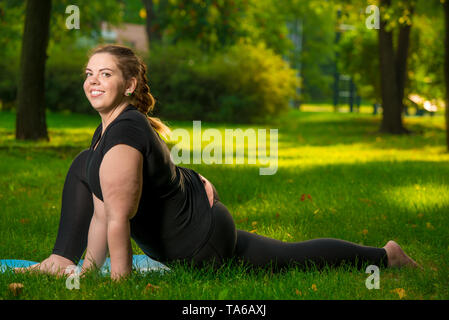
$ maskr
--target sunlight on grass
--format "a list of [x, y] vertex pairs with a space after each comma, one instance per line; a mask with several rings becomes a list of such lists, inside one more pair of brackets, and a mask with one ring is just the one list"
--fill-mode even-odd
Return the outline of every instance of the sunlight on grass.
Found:
[[413, 184], [394, 187], [391, 187], [383, 191], [386, 194], [388, 194], [388, 201], [393, 202], [394, 206], [409, 210], [416, 210], [420, 211], [449, 209], [449, 189], [447, 185], [440, 185], [428, 183], [420, 184], [415, 183]]
[[[199, 148], [190, 141], [179, 144], [189, 153], [190, 163], [179, 163], [201, 173], [215, 185], [221, 200], [228, 208], [238, 229], [288, 242], [302, 241], [322, 237], [334, 237], [365, 245], [380, 246], [392, 239], [396, 240], [415, 258], [425, 266], [426, 272], [386, 270], [382, 272], [381, 290], [367, 290], [364, 284], [367, 275], [359, 270], [331, 270], [323, 272], [291, 270], [285, 275], [262, 273], [245, 273], [236, 267], [216, 272], [200, 272], [181, 267], [163, 276], [151, 273], [133, 276], [125, 283], [117, 285], [105, 278], [93, 276], [82, 281], [82, 290], [72, 291], [66, 290], [62, 282], [52, 278], [24, 275], [0, 275], [0, 285], [5, 289], [10, 282], [22, 282], [26, 285], [22, 299], [218, 299], [354, 299], [397, 299], [401, 293], [405, 299], [447, 299], [449, 280], [446, 274], [449, 258], [448, 212], [449, 206], [449, 153], [445, 152], [444, 117], [405, 117], [404, 124], [417, 134], [406, 136], [378, 134], [380, 115], [372, 116], [367, 106], [362, 113], [304, 112], [294, 110], [266, 125], [250, 125], [202, 123], [201, 133], [210, 128], [218, 129], [222, 136], [222, 162], [218, 164], [193, 163], [193, 152], [205, 150], [210, 141], [203, 139]], [[57, 232], [61, 206], [61, 194], [66, 174], [74, 157], [89, 146], [96, 127], [101, 120], [96, 116], [49, 114], [49, 141], [28, 142], [15, 140], [13, 115], [0, 113], [0, 205], [3, 209], [0, 225], [1, 240], [0, 257], [24, 258], [35, 261], [45, 258], [51, 251]], [[275, 175], [260, 176], [259, 168], [268, 166], [257, 159], [258, 148], [245, 140], [233, 145], [233, 164], [225, 164], [225, 129], [267, 129], [266, 154], [270, 155], [269, 129], [278, 129], [278, 169]], [[183, 128], [192, 135], [192, 122], [170, 121], [170, 128]], [[248, 164], [248, 154], [256, 155], [256, 164]], [[157, 291], [147, 290], [148, 282], [158, 286]], [[0, 290], [0, 299], [10, 297], [5, 290]], [[133, 241], [134, 254], [143, 254]], [[237, 149], [244, 150], [244, 155], [237, 156]], [[168, 144], [171, 149], [176, 142], [172, 141]]]

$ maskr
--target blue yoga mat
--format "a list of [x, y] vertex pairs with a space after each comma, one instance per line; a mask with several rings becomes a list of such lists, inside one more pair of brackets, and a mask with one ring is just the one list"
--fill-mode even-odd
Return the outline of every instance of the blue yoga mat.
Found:
[[[133, 255], [133, 269], [137, 271], [143, 272], [152, 271], [160, 271], [162, 272], [171, 270], [163, 264], [159, 262], [152, 259], [145, 255]], [[4, 259], [0, 261], [0, 272], [4, 272], [10, 269], [18, 267], [28, 267], [38, 263], [33, 261], [12, 259]], [[106, 274], [110, 272], [110, 258], [107, 258], [104, 264], [101, 269], [102, 273]], [[77, 265], [81, 267], [83, 263], [82, 258]]]

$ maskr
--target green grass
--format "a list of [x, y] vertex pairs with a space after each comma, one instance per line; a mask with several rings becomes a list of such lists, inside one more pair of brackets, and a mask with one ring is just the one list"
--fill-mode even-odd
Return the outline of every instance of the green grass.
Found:
[[[381, 269], [379, 291], [365, 288], [366, 272], [348, 267], [303, 272], [294, 268], [279, 274], [260, 271], [248, 271], [236, 266], [225, 266], [217, 272], [207, 269], [199, 272], [181, 264], [168, 273], [135, 273], [125, 282], [118, 284], [108, 278], [91, 274], [81, 281], [79, 290], [66, 290], [65, 280], [46, 275], [0, 273], [0, 299], [399, 299], [399, 288], [405, 293], [404, 299], [448, 299], [449, 225], [449, 154], [445, 152], [444, 120], [442, 115], [404, 118], [405, 126], [421, 134], [406, 136], [383, 135], [376, 133], [381, 118], [367, 113], [300, 112], [293, 110], [269, 125], [252, 127], [278, 129], [278, 169], [275, 175], [259, 176], [259, 165], [197, 164], [179, 164], [197, 170], [215, 185], [222, 201], [231, 212], [238, 228], [290, 242], [323, 237], [338, 238], [366, 245], [381, 247], [390, 239], [397, 241], [409, 255], [422, 264], [426, 271], [407, 269]], [[0, 205], [2, 209], [0, 223], [0, 257], [40, 261], [50, 254], [57, 232], [64, 179], [73, 158], [82, 150], [88, 147], [94, 130], [101, 120], [98, 116], [47, 113], [50, 142], [32, 142], [14, 141], [15, 115], [0, 111]], [[242, 125], [202, 123], [202, 129], [216, 127], [224, 134], [224, 128], [251, 128]], [[20, 296], [15, 297], [8, 291], [8, 283], [21, 282], [25, 288]], [[172, 128], [192, 129], [192, 122], [169, 122]], [[148, 283], [159, 286], [157, 290], [146, 289]], [[133, 242], [134, 254], [143, 253]], [[302, 194], [310, 195], [311, 199], [300, 200]]]

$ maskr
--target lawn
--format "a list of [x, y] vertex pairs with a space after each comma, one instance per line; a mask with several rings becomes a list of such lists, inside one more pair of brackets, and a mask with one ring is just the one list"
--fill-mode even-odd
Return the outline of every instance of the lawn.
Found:
[[[274, 175], [259, 175], [260, 164], [179, 164], [198, 171], [215, 185], [222, 201], [232, 214], [238, 228], [290, 242], [324, 237], [342, 239], [366, 245], [381, 247], [392, 239], [398, 242], [408, 254], [424, 267], [425, 271], [410, 269], [383, 269], [380, 274], [380, 289], [367, 289], [365, 281], [369, 275], [365, 271], [343, 266], [333, 269], [301, 271], [294, 268], [282, 273], [246, 270], [242, 267], [226, 266], [217, 271], [207, 269], [199, 271], [180, 265], [166, 273], [150, 272], [143, 274], [135, 272], [126, 282], [118, 283], [93, 273], [82, 279], [79, 290], [67, 290], [64, 279], [46, 275], [5, 273], [0, 275], [0, 299], [317, 299], [449, 299], [449, 154], [445, 152], [444, 119], [442, 115], [404, 118], [405, 126], [417, 133], [409, 136], [394, 136], [377, 133], [381, 116], [367, 113], [317, 112], [292, 110], [271, 124], [254, 126], [229, 124], [202, 123], [202, 129], [217, 128], [224, 134], [225, 129], [271, 128], [278, 129], [278, 168]], [[94, 131], [100, 120], [99, 116], [47, 113], [50, 142], [23, 142], [14, 140], [15, 115], [4, 111], [0, 115], [0, 205], [2, 209], [0, 224], [0, 259], [12, 258], [40, 261], [50, 255], [57, 232], [64, 179], [73, 158], [89, 145]], [[12, 282], [23, 283], [23, 292], [16, 297], [7, 289]], [[192, 123], [168, 121], [172, 129], [182, 128], [192, 132]], [[134, 254], [142, 254], [139, 248], [133, 243]]]

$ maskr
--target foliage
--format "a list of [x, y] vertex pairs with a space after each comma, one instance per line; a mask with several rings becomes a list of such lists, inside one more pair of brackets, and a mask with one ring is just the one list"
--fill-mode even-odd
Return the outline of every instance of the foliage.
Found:
[[[60, 110], [63, 103], [71, 106], [63, 109], [86, 110], [79, 104], [83, 100], [78, 96], [79, 84], [77, 79], [80, 71], [77, 67], [78, 60], [72, 61], [69, 57], [80, 54], [72, 51], [83, 50], [76, 45], [84, 38], [100, 37], [101, 22], [106, 20], [112, 23], [117, 23], [121, 21], [122, 4], [116, 1], [61, 0], [52, 2], [52, 10], [50, 24], [50, 36], [47, 54], [50, 58], [47, 62], [51, 68], [58, 68], [58, 72], [47, 71], [47, 75], [52, 75], [46, 78], [48, 82], [46, 96], [49, 100], [48, 108], [54, 110]], [[0, 53], [0, 99], [2, 109], [13, 109], [16, 98], [21, 51], [21, 42], [25, 17], [25, 1], [16, 1], [8, 0], [0, 2], [0, 45], [2, 49]], [[69, 15], [65, 12], [67, 5], [77, 5], [80, 11], [80, 29], [67, 29], [66, 20]], [[61, 81], [69, 81], [65, 84]], [[61, 56], [55, 58], [56, 54]], [[61, 48], [64, 44], [65, 48]]]
[[[244, 41], [255, 45], [262, 42], [269, 48], [289, 61], [292, 67], [300, 71], [300, 80], [304, 83], [302, 100], [323, 96], [330, 96], [330, 84], [332, 79], [329, 67], [333, 58], [334, 49], [333, 45], [334, 37], [334, 11], [332, 2], [327, 3], [315, 0], [285, 0], [281, 6], [278, 0], [224, 0], [220, 1], [210, 0], [201, 0], [186, 2], [177, 0], [163, 1], [154, 1], [157, 14], [155, 25], [164, 35], [164, 42], [170, 44], [176, 43], [179, 39], [192, 41], [205, 51], [214, 51], [223, 50], [239, 41]], [[302, 25], [302, 32], [298, 35], [301, 39], [301, 49], [294, 47], [288, 24], [298, 22]], [[215, 14], [215, 8], [220, 9]]]
[[[444, 93], [444, 83], [442, 70], [444, 50], [441, 49], [443, 43], [441, 38], [444, 28], [444, 23], [441, 10], [435, 10], [435, 4], [429, 7], [425, 1], [414, 1], [415, 7], [413, 16], [408, 8], [410, 3], [399, 1], [393, 1], [393, 5], [387, 10], [381, 10], [382, 17], [387, 21], [389, 29], [393, 31], [395, 45], [397, 41], [398, 26], [406, 24], [411, 24], [410, 44], [407, 71], [408, 81], [405, 88], [405, 97], [412, 93], [418, 94], [429, 99], [443, 99]], [[342, 7], [345, 11], [343, 22], [354, 26], [354, 30], [345, 31], [339, 43], [339, 68], [352, 76], [362, 97], [374, 103], [380, 103], [381, 99], [379, 61], [378, 30], [365, 28], [365, 20], [367, 16], [363, 10], [355, 11], [357, 0], [352, 3]]]
[[290, 99], [294, 98], [297, 80], [294, 70], [280, 57], [262, 43], [255, 45], [242, 42], [230, 47], [222, 52], [212, 55], [205, 55], [194, 45], [188, 42], [183, 42], [173, 46], [158, 47], [154, 49], [149, 62], [149, 69], [150, 87], [158, 103], [156, 110], [160, 115], [172, 119], [191, 120], [197, 118], [214, 121], [256, 122], [266, 118], [277, 115], [286, 110]]
[[408, 70], [409, 83], [408, 88], [408, 93], [416, 93], [430, 100], [443, 100], [445, 95], [443, 70], [444, 60], [443, 40], [444, 28], [443, 10], [433, 13], [428, 11], [431, 8], [423, 8], [423, 10], [418, 11], [416, 16], [414, 17], [410, 45], [410, 56]]
[[364, 26], [357, 26], [355, 30], [346, 31], [339, 44], [338, 53], [339, 51], [338, 69], [346, 74], [351, 75], [360, 96], [367, 100], [369, 100], [373, 103], [381, 103], [381, 95], [379, 65], [379, 50], [377, 36], [377, 31], [368, 29]]
[[15, 100], [17, 87], [19, 65], [20, 47], [20, 42], [16, 40], [21, 38], [24, 19], [23, 15], [24, 7], [24, 3], [9, 0], [0, 2], [0, 48], [1, 46], [0, 55], [0, 108], [5, 109], [11, 109]]
[[156, 13], [155, 28], [160, 29], [164, 34], [166, 40], [170, 43], [175, 43], [181, 39], [195, 42], [198, 45], [204, 50], [214, 50], [233, 43], [241, 36], [240, 28], [241, 18], [245, 14], [249, 0], [195, 0], [186, 2], [181, 0], [171, 0], [167, 1], [154, 1], [154, 5]]
[[50, 52], [46, 67], [46, 85], [45, 96], [46, 106], [49, 110], [56, 111], [69, 111], [83, 113], [94, 113], [83, 91], [84, 73], [83, 69], [87, 61], [87, 53], [88, 49], [84, 47], [80, 47], [75, 44], [67, 42], [62, 43], [54, 46]]

